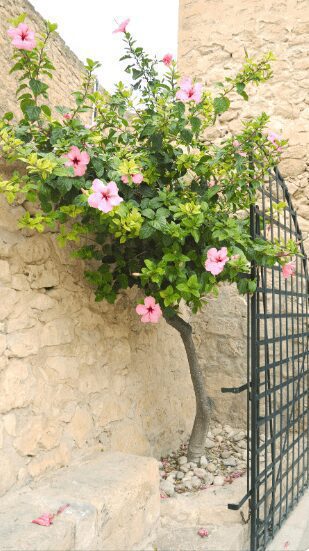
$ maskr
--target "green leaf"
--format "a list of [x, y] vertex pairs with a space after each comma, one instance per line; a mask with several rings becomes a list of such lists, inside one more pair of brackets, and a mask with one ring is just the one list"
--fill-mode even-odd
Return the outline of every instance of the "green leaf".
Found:
[[193, 274], [188, 280], [188, 286], [191, 288], [195, 288], [199, 287], [199, 286], [196, 274]]
[[193, 133], [198, 133], [200, 130], [201, 124], [201, 120], [197, 117], [192, 117], [190, 120], [191, 125]]
[[247, 280], [248, 282], [248, 289], [249, 293], [253, 293], [255, 292], [257, 287], [257, 283], [256, 280]]
[[185, 104], [182, 102], [179, 101], [175, 103], [174, 107], [174, 111], [176, 115], [180, 118], [184, 115], [185, 111]]
[[147, 218], [151, 219], [151, 220], [155, 218], [155, 214], [154, 210], [150, 209], [151, 208], [147, 208], [142, 211], [142, 215]]
[[140, 239], [148, 239], [155, 232], [155, 228], [154, 228], [147, 223], [141, 227], [139, 234]]
[[96, 174], [99, 178], [104, 174], [105, 168], [104, 161], [101, 159], [97, 157], [93, 157], [91, 160], [91, 162], [95, 170]]
[[149, 124], [146, 124], [141, 132], [141, 137], [151, 136], [151, 135], [155, 133], [157, 127], [152, 124], [148, 123]]
[[45, 22], [47, 29], [50, 33], [55, 31], [58, 27], [57, 23], [52, 23], [48, 21], [45, 21]]
[[30, 121], [36, 121], [39, 117], [41, 111], [40, 107], [33, 105], [29, 105], [25, 108], [24, 112], [27, 117], [28, 117]]
[[168, 225], [165, 217], [158, 217], [151, 221], [150, 225], [151, 225], [156, 229], [160, 231], [164, 231], [167, 227]]
[[189, 293], [191, 293], [191, 291], [187, 284], [185, 283], [181, 283], [176, 286], [176, 287], [179, 291]]
[[185, 128], [180, 133], [181, 138], [184, 142], [186, 144], [190, 144], [192, 140], [193, 136], [192, 132]]
[[49, 117], [51, 116], [51, 110], [48, 105], [44, 105], [46, 104], [42, 105], [41, 104], [41, 109], [44, 114]]
[[240, 94], [244, 91], [245, 87], [245, 84], [243, 82], [239, 82], [237, 83], [236, 84], [236, 89], [239, 94]]
[[63, 195], [71, 190], [71, 189], [73, 185], [73, 178], [63, 177], [58, 177], [56, 182], [56, 186], [55, 186], [61, 193]]
[[159, 133], [156, 133], [152, 135], [150, 139], [151, 139], [152, 145], [155, 150], [161, 150], [163, 142], [163, 135]]
[[133, 80], [136, 80], [140, 78], [143, 74], [144, 73], [140, 70], [135, 69], [137, 68], [133, 68], [132, 71], [132, 76]]
[[215, 98], [213, 103], [214, 103], [215, 114], [220, 114], [226, 111], [227, 111], [230, 106], [230, 101], [227, 97], [223, 96], [218, 96], [220, 97]]
[[25, 64], [21, 61], [18, 61], [18, 62], [14, 64], [12, 68], [10, 69], [9, 74], [10, 74], [16, 71], [23, 69], [24, 65]]
[[240, 83], [236, 83], [236, 87], [237, 93], [243, 97], [247, 102], [249, 98], [246, 92], [245, 91], [245, 84], [242, 82], [238, 82]]
[[14, 27], [17, 27], [19, 24], [24, 22], [27, 16], [27, 13], [24, 12], [15, 18], [12, 18], [8, 20]]
[[35, 79], [30, 79], [29, 84], [30, 87], [35, 97], [45, 93], [47, 91], [48, 87], [47, 85], [39, 80]]
[[53, 146], [55, 144], [64, 137], [65, 133], [65, 129], [61, 127], [62, 128], [54, 128], [51, 133], [50, 141]]
[[14, 115], [12, 112], [7, 112], [3, 115], [3, 119], [7, 120], [8, 121], [13, 119]]
[[251, 294], [255, 292], [257, 285], [257, 284], [256, 280], [252, 280], [245, 278], [241, 278], [237, 283], [237, 285], [238, 289], [241, 294], [251, 293]]
[[168, 209], [164, 207], [160, 207], [156, 212], [156, 218], [163, 218], [161, 217], [167, 218], [167, 215], [168, 217], [170, 213]]

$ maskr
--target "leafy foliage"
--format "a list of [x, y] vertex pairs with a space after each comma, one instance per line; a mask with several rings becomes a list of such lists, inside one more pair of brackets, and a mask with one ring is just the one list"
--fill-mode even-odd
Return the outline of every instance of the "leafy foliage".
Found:
[[[213, 143], [205, 140], [205, 132], [231, 105], [231, 93], [236, 92], [247, 102], [251, 84], [259, 85], [271, 77], [271, 54], [265, 54], [258, 62], [246, 57], [243, 68], [237, 75], [217, 84], [219, 92], [215, 98], [204, 88], [201, 102], [176, 100], [179, 76], [174, 60], [161, 77], [158, 68], [158, 61], [149, 57], [128, 32], [124, 32], [125, 51], [122, 61], [126, 62], [125, 71], [133, 78], [130, 88], [120, 82], [113, 93], [94, 91], [94, 71], [100, 64], [87, 59], [82, 89], [74, 92], [75, 109], [49, 105], [48, 82], [55, 70], [47, 54], [48, 41], [56, 26], [46, 21], [46, 27], [32, 51], [14, 51], [12, 72], [19, 74], [17, 94], [23, 117], [18, 121], [10, 111], [0, 119], [0, 144], [2, 156], [9, 162], [19, 161], [25, 169], [14, 173], [10, 180], [0, 182], [0, 189], [11, 203], [21, 194], [38, 207], [37, 214], [24, 216], [19, 225], [41, 232], [48, 226], [58, 228], [60, 245], [72, 240], [76, 246], [75, 256], [87, 260], [94, 259], [96, 268], [86, 270], [86, 277], [95, 288], [97, 300], [113, 302], [121, 289], [137, 285], [155, 298], [167, 312], [177, 311], [181, 298], [196, 312], [209, 294], [217, 295], [220, 281], [236, 282], [241, 293], [254, 292], [255, 282], [250, 279], [250, 262], [253, 258], [262, 265], [272, 265], [295, 252], [295, 243], [271, 243], [261, 239], [252, 240], [249, 232], [248, 211], [258, 188], [278, 159], [278, 150], [264, 132], [269, 119], [265, 113], [243, 124], [242, 132]], [[108, 213], [90, 207], [87, 201], [94, 178], [98, 178], [105, 184], [114, 180], [124, 201]], [[89, 153], [90, 159], [85, 176], [75, 176], [72, 167], [65, 166], [65, 156], [73, 145]], [[227, 246], [229, 260], [218, 277], [204, 269], [207, 250]], [[80, 113], [91, 112], [95, 108], [96, 114], [95, 126], [86, 127], [80, 117]], [[143, 178], [142, 184], [135, 184], [132, 175], [141, 173]], [[237, 150], [233, 144], [236, 139], [239, 144]]]

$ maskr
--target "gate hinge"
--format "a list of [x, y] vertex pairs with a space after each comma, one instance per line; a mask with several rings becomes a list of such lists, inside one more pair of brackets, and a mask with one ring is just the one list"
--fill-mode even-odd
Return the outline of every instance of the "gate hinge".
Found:
[[243, 385], [238, 387], [225, 387], [221, 388], [221, 392], [224, 393], [234, 393], [236, 394], [241, 392], [245, 390], [248, 390], [248, 383], [247, 383]]

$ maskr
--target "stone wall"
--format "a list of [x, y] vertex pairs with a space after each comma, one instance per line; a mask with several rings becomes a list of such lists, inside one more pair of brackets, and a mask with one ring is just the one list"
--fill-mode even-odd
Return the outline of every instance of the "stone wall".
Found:
[[[234, 97], [231, 110], [221, 116], [221, 123], [209, 132], [209, 137], [215, 139], [223, 137], [227, 129], [235, 133], [241, 129], [241, 118], [247, 119], [265, 111], [271, 116], [270, 128], [289, 139], [289, 145], [280, 164], [280, 169], [287, 182], [305, 240], [305, 246], [309, 251], [309, 211], [308, 160], [309, 124], [308, 89], [309, 3], [305, 0], [185, 0], [180, 0], [179, 25], [179, 47], [178, 60], [181, 74], [194, 76], [215, 92], [214, 82], [221, 80], [224, 75], [234, 74], [240, 68], [246, 48], [250, 56], [272, 50], [278, 59], [273, 63], [274, 75], [272, 80], [256, 89], [251, 87], [250, 101], [246, 103], [238, 97]], [[195, 335], [208, 386], [213, 399], [215, 416], [222, 421], [229, 419], [238, 425], [246, 420], [245, 397], [241, 395], [221, 394], [220, 386], [237, 386], [246, 382], [246, 302], [239, 296], [234, 288], [222, 287], [218, 300], [210, 303], [196, 317], [194, 323]]]
[[258, 56], [263, 52], [272, 51], [277, 58], [273, 65], [274, 75], [272, 79], [258, 88], [251, 87], [250, 102], [245, 102], [239, 96], [234, 97], [231, 109], [220, 117], [221, 125], [212, 134], [213, 139], [223, 135], [228, 129], [235, 133], [241, 129], [241, 120], [250, 118], [264, 111], [271, 116], [269, 127], [289, 140], [289, 145], [284, 154], [279, 167], [283, 176], [287, 181], [298, 216], [299, 223], [306, 239], [309, 231], [309, 211], [308, 160], [309, 124], [308, 76], [309, 62], [309, 3], [305, 0], [223, 0], [180, 0], [179, 25], [179, 65], [181, 73], [195, 76], [213, 90], [215, 82], [230, 74], [234, 75], [241, 66], [246, 48], [250, 56]]
[[[194, 400], [184, 351], [178, 335], [162, 320], [158, 326], [142, 325], [135, 313], [135, 306], [139, 298], [134, 290], [120, 297], [114, 306], [103, 303], [95, 303], [92, 291], [83, 278], [83, 264], [71, 258], [68, 250], [60, 250], [53, 234], [35, 235], [17, 229], [18, 218], [25, 212], [23, 205], [10, 206], [0, 197], [0, 468], [0, 496], [16, 484], [22, 484], [54, 468], [69, 464], [73, 458], [92, 448], [158, 456], [176, 447], [188, 434], [192, 425]], [[26, 10], [33, 26], [38, 29], [43, 21], [26, 1], [0, 0], [1, 71], [0, 112], [15, 108], [14, 91], [16, 87], [15, 76], [8, 76], [11, 51], [10, 42], [6, 36], [7, 20]], [[52, 84], [50, 97], [54, 103], [69, 104], [70, 92], [78, 87], [83, 66], [57, 35], [51, 45], [51, 55], [58, 71]], [[0, 172], [7, 170], [2, 162]]]
[[[11, 59], [12, 51], [11, 40], [7, 34], [7, 28], [12, 25], [7, 21], [23, 13], [29, 14], [29, 18], [26, 22], [38, 33], [42, 27], [42, 17], [36, 12], [31, 4], [25, 0], [0, 0], [0, 30], [1, 52], [1, 60], [0, 77], [1, 81], [0, 98], [0, 113], [10, 110], [17, 111], [17, 105], [15, 96], [17, 73], [9, 74], [9, 70], [12, 65]], [[56, 69], [57, 77], [50, 83], [49, 97], [52, 105], [64, 105], [68, 107], [74, 107], [74, 99], [70, 94], [74, 91], [79, 89], [82, 78], [83, 64], [66, 45], [59, 35], [54, 33], [50, 41], [48, 51], [51, 59]]]

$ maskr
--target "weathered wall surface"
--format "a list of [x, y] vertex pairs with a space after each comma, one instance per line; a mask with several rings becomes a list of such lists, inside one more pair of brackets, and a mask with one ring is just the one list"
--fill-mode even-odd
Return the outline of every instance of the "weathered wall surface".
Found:
[[[59, 249], [53, 234], [35, 235], [17, 230], [18, 218], [25, 212], [23, 206], [10, 206], [0, 197], [0, 477], [0, 495], [17, 484], [21, 484], [51, 469], [70, 463], [72, 457], [93, 446], [106, 450], [158, 455], [176, 447], [188, 434], [192, 424], [194, 404], [188, 369], [181, 342], [176, 333], [162, 320], [158, 326], [143, 326], [134, 312], [138, 298], [134, 291], [121, 297], [114, 306], [103, 303], [95, 303], [92, 291], [83, 278], [83, 264], [70, 258], [69, 251]], [[25, 1], [0, 0], [1, 70], [0, 110], [14, 109], [15, 77], [7, 77], [11, 50], [6, 34], [7, 19], [25, 11], [30, 14], [31, 23], [39, 27], [41, 19]], [[82, 65], [58, 36], [51, 45], [51, 55], [59, 71], [53, 82], [50, 96], [54, 103], [67, 104], [70, 91], [77, 88]], [[0, 172], [5, 172], [5, 166], [0, 164]]]
[[[238, 97], [234, 98], [232, 109], [223, 115], [218, 128], [209, 132], [209, 137], [214, 139], [222, 137], [228, 129], [235, 133], [241, 129], [241, 118], [246, 119], [265, 111], [271, 116], [270, 128], [289, 139], [289, 145], [280, 164], [280, 169], [287, 182], [305, 239], [305, 246], [309, 251], [309, 197], [308, 174], [309, 108], [308, 104], [309, 68], [309, 3], [304, 0], [184, 0], [180, 0], [179, 27], [179, 49], [178, 60], [181, 74], [193, 76], [215, 91], [213, 84], [229, 74], [235, 74], [240, 67], [244, 56], [244, 46], [251, 56], [272, 50], [278, 59], [273, 65], [274, 75], [272, 80], [256, 89], [251, 89], [250, 101], [246, 103]], [[245, 398], [241, 395], [221, 394], [220, 386], [239, 386], [246, 381], [246, 305], [244, 299], [238, 296], [234, 288], [221, 288], [219, 300], [210, 302], [195, 319], [194, 328], [200, 356], [210, 393], [215, 400], [215, 415], [221, 420], [229, 420], [238, 424], [245, 421]]]
[[241, 120], [251, 118], [265, 110], [271, 117], [269, 127], [290, 141], [279, 167], [287, 182], [298, 213], [299, 223], [306, 237], [309, 231], [309, 207], [308, 164], [309, 118], [308, 94], [309, 80], [309, 3], [305, 0], [230, 0], [180, 0], [179, 31], [179, 64], [181, 73], [195, 76], [213, 89], [213, 84], [224, 77], [237, 72], [244, 58], [244, 47], [248, 50], [250, 56], [259, 55], [263, 52], [272, 51], [277, 59], [273, 64], [274, 74], [273, 79], [256, 89], [252, 87], [249, 102], [244, 102], [239, 96], [234, 98], [231, 110], [221, 116], [221, 127], [212, 134], [214, 138], [224, 135], [227, 128], [235, 133], [241, 129]]

